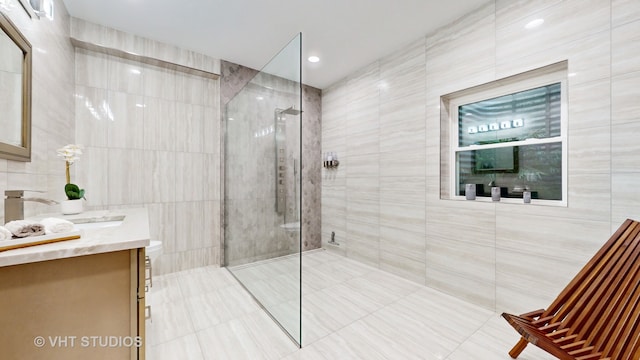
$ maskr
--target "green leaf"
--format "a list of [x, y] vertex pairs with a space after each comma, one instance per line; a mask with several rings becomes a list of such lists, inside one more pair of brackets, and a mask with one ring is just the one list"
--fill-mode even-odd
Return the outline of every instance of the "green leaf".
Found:
[[79, 199], [84, 198], [85, 189], [80, 189], [77, 185], [69, 183], [65, 185], [65, 193], [68, 199], [71, 200]]

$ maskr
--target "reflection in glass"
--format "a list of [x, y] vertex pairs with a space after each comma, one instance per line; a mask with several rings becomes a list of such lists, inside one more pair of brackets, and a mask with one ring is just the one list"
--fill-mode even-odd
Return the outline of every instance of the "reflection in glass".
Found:
[[562, 147], [561, 143], [551, 143], [549, 144], [529, 145], [483, 150], [471, 150], [458, 152], [460, 195], [464, 195], [465, 184], [477, 184], [476, 197], [490, 197], [490, 187], [495, 185], [503, 188], [501, 196], [505, 197], [522, 198], [524, 190], [530, 190], [533, 199], [562, 200]]
[[547, 138], [560, 136], [561, 128], [561, 99], [560, 95], [561, 87], [560, 83], [553, 84], [494, 98], [460, 106], [458, 110], [459, 136], [459, 146], [479, 145], [500, 142]]
[[30, 161], [31, 153], [31, 45], [10, 20], [0, 12], [0, 154], [0, 158], [21, 161]]
[[22, 51], [6, 33], [0, 31], [0, 107], [2, 114], [0, 121], [2, 131], [0, 131], [0, 141], [15, 146], [22, 146], [22, 93], [23, 70], [22, 68], [24, 55]]

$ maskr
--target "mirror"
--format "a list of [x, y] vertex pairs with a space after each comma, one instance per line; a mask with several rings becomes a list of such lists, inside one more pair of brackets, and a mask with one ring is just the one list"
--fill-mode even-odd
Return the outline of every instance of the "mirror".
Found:
[[0, 13], [0, 28], [4, 31], [0, 32], [0, 158], [27, 162], [31, 161], [31, 66], [31, 45], [12, 22], [4, 14]]

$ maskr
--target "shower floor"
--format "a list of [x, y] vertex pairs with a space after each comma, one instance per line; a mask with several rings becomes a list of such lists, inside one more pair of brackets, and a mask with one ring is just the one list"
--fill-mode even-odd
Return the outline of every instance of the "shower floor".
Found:
[[[303, 349], [298, 349], [293, 343], [225, 268], [208, 267], [154, 277], [154, 286], [146, 297], [152, 308], [152, 319], [147, 321], [147, 360], [177, 359], [213, 359], [217, 360], [256, 359], [436, 359], [440, 360], [497, 359], [511, 359], [507, 353], [519, 338], [518, 334], [497, 314], [445, 294], [323, 250], [306, 252], [303, 257]], [[263, 305], [284, 323], [297, 321], [296, 316], [289, 316], [296, 307], [290, 298], [291, 290], [282, 276], [295, 276], [290, 272], [297, 269], [293, 258], [283, 258], [235, 269], [235, 274], [244, 281], [260, 283], [258, 298], [270, 299]], [[520, 360], [550, 360], [555, 358], [530, 345], [520, 356]]]

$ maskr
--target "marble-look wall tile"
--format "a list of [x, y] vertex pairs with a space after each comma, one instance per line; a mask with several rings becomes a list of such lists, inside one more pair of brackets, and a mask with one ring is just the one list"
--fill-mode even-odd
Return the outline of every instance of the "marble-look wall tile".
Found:
[[636, 121], [624, 124], [611, 126], [611, 169], [615, 174], [623, 172], [637, 172], [640, 167], [640, 160], [637, 153], [640, 149], [640, 145], [638, 141], [637, 135], [640, 130], [640, 115], [636, 115]]
[[145, 97], [144, 106], [144, 132], [143, 136], [145, 149], [153, 150], [176, 151], [176, 145], [175, 137], [177, 124], [176, 123], [176, 110], [177, 102], [166, 99], [161, 99], [149, 97]]
[[533, 256], [546, 257], [578, 263], [585, 263], [602, 245], [610, 235], [609, 221], [588, 221], [581, 219], [575, 219], [558, 217], [554, 218], [533, 215], [526, 217], [513, 217], [507, 212], [501, 212], [497, 214], [496, 229], [496, 248], [527, 253]]
[[495, 308], [505, 312], [519, 313], [547, 307], [578, 272], [588, 260], [574, 261], [560, 260], [552, 256], [542, 256], [535, 254], [508, 249], [496, 248], [496, 285], [494, 289], [496, 296]]
[[638, 20], [613, 28], [611, 32], [611, 70], [613, 76], [640, 71], [640, 64], [633, 60], [640, 56], [640, 20]]
[[496, 0], [495, 13], [496, 11], [496, 24], [499, 26], [513, 22], [518, 21], [526, 20], [530, 18], [533, 19], [535, 14], [550, 7], [555, 6], [562, 2], [564, 0], [539, 0], [535, 1], [527, 0]]
[[419, 284], [425, 284], [425, 271], [426, 267], [424, 261], [418, 261], [399, 255], [392, 251], [385, 251], [386, 249], [381, 248], [380, 253], [379, 265], [378, 266], [380, 269], [399, 276]]
[[570, 174], [581, 174], [608, 173], [611, 169], [612, 160], [611, 155], [612, 146], [611, 139], [611, 127], [607, 125], [585, 129], [574, 129], [571, 133], [571, 141], [569, 141], [568, 148], [569, 159], [568, 170]]
[[208, 106], [204, 108], [203, 123], [203, 152], [207, 154], [215, 155], [219, 157], [221, 153], [222, 139], [217, 135], [222, 133], [220, 111], [219, 106], [213, 107]]
[[76, 132], [75, 136], [78, 143], [84, 146], [101, 147], [106, 147], [107, 143], [107, 129], [111, 120], [107, 111], [109, 105], [108, 93], [105, 88], [100, 88], [80, 86], [76, 88], [76, 102], [75, 106], [76, 120]]
[[111, 110], [112, 117], [105, 121], [108, 129], [107, 136], [107, 146], [111, 148], [120, 148], [143, 149], [144, 145], [144, 97], [140, 95], [124, 92], [108, 91], [108, 103]]
[[[107, 180], [109, 205], [124, 205], [141, 204], [145, 203], [145, 194], [144, 190], [147, 185], [151, 183], [149, 174], [145, 171], [139, 171], [136, 176], [132, 176], [131, 172], [136, 173], [135, 169], [140, 169], [141, 165], [145, 164], [144, 152], [142, 150], [128, 149], [108, 149], [108, 157]], [[92, 184], [86, 184], [87, 187]]]
[[175, 71], [151, 66], [145, 66], [144, 73], [144, 95], [148, 97], [175, 101], [177, 90], [176, 92], [177, 75]]
[[184, 66], [217, 74], [220, 74], [220, 60], [189, 50], [180, 48], [174, 45], [167, 44], [96, 24], [84, 20], [73, 18], [70, 25], [71, 33], [71, 37], [86, 42], [131, 53], [165, 61]]
[[100, 207], [109, 205], [108, 177], [104, 175], [108, 173], [108, 162], [109, 154], [108, 149], [96, 147], [88, 147], [84, 149], [81, 159], [72, 165], [75, 174], [72, 178], [72, 182], [78, 184], [80, 187], [85, 189], [86, 199], [86, 206], [93, 207]]
[[177, 177], [177, 166], [176, 153], [165, 151], [145, 151], [145, 157], [146, 171], [150, 172], [151, 176], [151, 185], [146, 187], [151, 193], [151, 200], [155, 203], [164, 203], [182, 200], [176, 196], [178, 186], [176, 181]]
[[182, 152], [203, 153], [204, 130], [204, 110], [203, 106], [188, 103], [178, 102], [176, 105], [176, 120], [177, 124], [175, 128], [176, 131], [174, 135], [175, 136], [176, 150]]
[[640, 81], [640, 71], [620, 76], [616, 76], [611, 79], [611, 97], [612, 105], [611, 122], [613, 126], [637, 121], [640, 113], [640, 102], [637, 101], [637, 88]]
[[427, 93], [429, 97], [438, 97], [448, 93], [484, 83], [493, 80], [495, 75], [494, 67], [496, 62], [495, 14], [493, 2], [484, 6], [435, 33], [426, 36], [426, 62], [427, 68], [426, 75]]
[[[590, 220], [607, 221], [611, 218], [612, 184], [611, 174], [607, 173], [578, 173], [576, 174], [570, 174], [568, 178], [569, 187], [568, 192], [568, 199], [570, 210], [563, 212], [562, 216]], [[549, 211], [557, 214], [562, 210], [556, 209], [553, 211]]]
[[204, 94], [204, 88], [207, 81], [206, 79], [201, 77], [187, 74], [178, 73], [176, 76], [176, 93], [178, 101], [190, 104], [201, 105], [205, 105]]
[[303, 180], [302, 185], [302, 225], [303, 229], [302, 236], [302, 251], [320, 248], [321, 244], [321, 213], [320, 209], [321, 199], [321, 173], [322, 169], [320, 160], [321, 156], [321, 136], [317, 136], [322, 133], [322, 94], [321, 90], [307, 86], [303, 86], [303, 102], [304, 112], [302, 116], [302, 167], [301, 171]]
[[[150, 236], [154, 239], [161, 239], [163, 246], [163, 253], [168, 254], [172, 254], [177, 251], [176, 220], [176, 202], [155, 202], [147, 205], [150, 224], [155, 224], [155, 226], [150, 226]], [[168, 267], [161, 267], [159, 274], [167, 273]]]
[[143, 95], [145, 72], [144, 66], [134, 61], [130, 61], [111, 56], [108, 59], [108, 87], [109, 89], [130, 94]]
[[209, 237], [205, 237], [204, 232], [204, 203], [200, 201], [182, 201], [176, 204], [176, 251], [179, 252], [190, 250], [199, 249], [206, 247]]
[[569, 77], [569, 87], [571, 90], [568, 95], [568, 100], [571, 105], [568, 109], [569, 113], [568, 127], [570, 132], [585, 129], [596, 132], [595, 128], [601, 128], [610, 124], [611, 112], [611, 82], [609, 77], [586, 83], [581, 83], [577, 84], [573, 82], [574, 77]]
[[[323, 138], [323, 149], [344, 143], [345, 136], [348, 144], [345, 171], [323, 179], [323, 210], [346, 212], [348, 250], [343, 254], [353, 258], [351, 224], [377, 224], [378, 239], [363, 239], [359, 233], [356, 248], [363, 261], [376, 266], [375, 257], [361, 255], [379, 251], [379, 268], [386, 258], [411, 257], [424, 265], [426, 283], [448, 293], [465, 298], [492, 309], [512, 308], [521, 301], [531, 304], [541, 300], [548, 301], [613, 231], [611, 224], [632, 215], [635, 196], [629, 193], [636, 163], [633, 156], [637, 149], [631, 140], [637, 118], [637, 101], [632, 100], [638, 72], [633, 61], [636, 41], [636, 3], [624, 0], [516, 1], [499, 0], [488, 4], [416, 42], [367, 66], [326, 89], [325, 96], [323, 134], [332, 134], [332, 139]], [[441, 95], [564, 60], [568, 61], [568, 206], [542, 206], [464, 201], [448, 201], [449, 167], [449, 120], [440, 102]], [[420, 238], [419, 218], [424, 221], [424, 261], [418, 257], [420, 242], [404, 242], [386, 234], [389, 230], [408, 231], [407, 239]], [[323, 234], [328, 234], [327, 228], [342, 228], [342, 217], [323, 218]], [[537, 258], [547, 264], [539, 276], [525, 275]], [[346, 180], [346, 193], [335, 192], [328, 195], [327, 189], [334, 189], [342, 175]], [[539, 28], [528, 30], [523, 26], [534, 18], [545, 18], [545, 23]], [[378, 144], [375, 143], [375, 124], [363, 120], [375, 116], [376, 98], [378, 102]], [[421, 40], [425, 51], [424, 72], [419, 69]], [[379, 67], [379, 92], [372, 91], [377, 67]], [[366, 192], [367, 184], [376, 184], [380, 193]], [[528, 288], [523, 291], [516, 282], [523, 275]], [[553, 285], [533, 294], [536, 285]], [[563, 277], [554, 276], [553, 266], [562, 270]], [[415, 279], [407, 267], [403, 276]], [[358, 146], [359, 153], [356, 157], [350, 150]], [[337, 93], [347, 98], [347, 104], [341, 101]], [[348, 118], [351, 109], [359, 112]], [[368, 203], [364, 194], [373, 196]], [[388, 271], [399, 271], [390, 265]]]
[[640, 220], [640, 212], [637, 205], [640, 200], [640, 192], [634, 190], [637, 185], [637, 179], [640, 174], [639, 170], [634, 172], [616, 172], [611, 177], [611, 233], [626, 219]]
[[221, 172], [220, 165], [220, 154], [204, 154], [203, 164], [204, 168], [203, 188], [204, 198], [207, 200], [219, 200], [222, 198], [221, 189], [221, 180], [220, 176]]
[[379, 222], [381, 226], [399, 228], [419, 234], [424, 234], [425, 230], [425, 208], [424, 204], [412, 204], [392, 202], [382, 202], [381, 200], [379, 210]]
[[395, 203], [420, 205], [424, 206], [425, 202], [425, 191], [426, 187], [425, 182], [425, 178], [420, 176], [412, 177], [405, 176], [391, 177], [383, 177], [381, 176], [379, 180], [380, 194], [380, 203]]
[[[347, 218], [344, 241], [342, 237], [338, 236], [335, 241], [346, 247], [344, 248], [348, 257], [355, 260], [360, 261], [371, 266], [378, 267], [380, 262], [380, 251], [379, 228], [378, 223], [364, 222], [358, 221], [358, 218]], [[371, 220], [370, 216], [367, 220]]]
[[[496, 59], [513, 59], [525, 58], [531, 54], [540, 53], [544, 54], [550, 49], [556, 46], [570, 43], [593, 34], [609, 30], [611, 7], [609, 1], [593, 0], [586, 1], [572, 0], [561, 2], [555, 5], [540, 10], [531, 8], [529, 17], [497, 21], [500, 25], [496, 29]], [[538, 27], [531, 29], [525, 27], [528, 22], [537, 18], [544, 18], [544, 23]]]
[[413, 88], [414, 93], [403, 97], [397, 100], [392, 100], [385, 102], [380, 105], [380, 115], [379, 150], [382, 152], [423, 149], [425, 145], [425, 124], [423, 120], [425, 116], [425, 92], [417, 88]]
[[78, 49], [76, 50], [75, 65], [75, 72], [76, 80], [80, 83], [85, 84], [85, 86], [103, 89], [107, 88], [108, 80], [108, 70], [109, 66], [108, 55], [96, 53], [88, 50]]
[[[145, 206], [150, 209], [151, 238], [163, 241], [163, 253], [153, 271], [160, 274], [197, 267], [220, 264], [220, 231], [213, 231], [220, 223], [220, 194], [219, 187], [220, 169], [220, 142], [219, 81], [190, 76], [115, 57], [108, 56], [105, 69], [99, 67], [107, 81], [99, 87], [95, 77], [81, 76], [77, 79], [76, 92], [78, 138], [83, 137], [89, 140], [87, 151], [95, 165], [104, 167], [85, 175], [85, 169], [78, 167], [78, 173], [82, 174], [86, 190], [95, 189], [96, 200], [89, 200], [88, 205], [94, 209]], [[135, 36], [99, 26], [95, 27], [81, 21], [79, 26], [93, 28], [94, 34], [112, 47], [135, 47], [145, 40]], [[201, 64], [205, 58], [170, 48], [166, 52], [184, 57], [184, 61]], [[85, 103], [87, 98], [98, 104], [95, 115]], [[93, 53], [83, 50], [78, 56], [92, 57]], [[102, 160], [90, 154], [106, 154]], [[205, 94], [214, 98], [205, 100]], [[87, 74], [94, 70], [86, 68]]]
[[433, 267], [426, 270], [426, 285], [445, 293], [451, 295], [487, 309], [491, 309], [496, 308], [497, 304], [495, 293], [496, 284], [479, 281], [475, 278], [468, 278], [461, 275], [457, 272], [449, 272], [440, 268]]
[[[398, 228], [400, 223], [390, 225], [382, 224], [379, 229], [380, 243], [380, 251], [389, 253], [419, 262], [425, 263], [426, 260], [425, 237], [424, 231], [413, 231], [412, 229]], [[424, 275], [424, 268], [421, 273], [415, 275]]]
[[612, 26], [615, 27], [628, 23], [628, 22], [637, 21], [640, 15], [640, 5], [637, 1], [633, 0], [611, 0], [612, 12]]
[[496, 78], [502, 78], [538, 68], [542, 66], [568, 60], [569, 85], [593, 82], [600, 79], [609, 79], [611, 70], [611, 56], [610, 52], [611, 44], [610, 32], [603, 31], [566, 43], [561, 43], [542, 51], [531, 53], [517, 61], [509, 59], [498, 59], [496, 66]]

